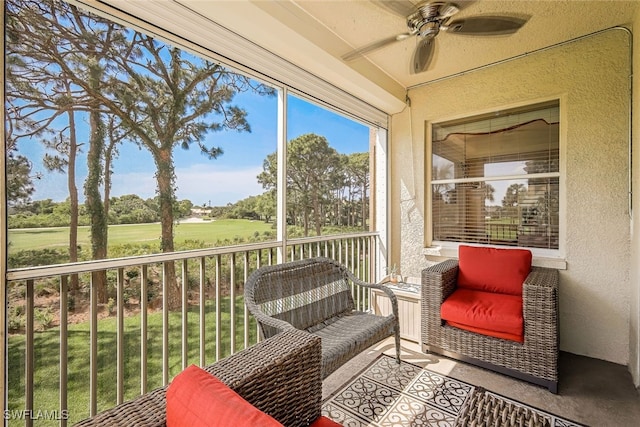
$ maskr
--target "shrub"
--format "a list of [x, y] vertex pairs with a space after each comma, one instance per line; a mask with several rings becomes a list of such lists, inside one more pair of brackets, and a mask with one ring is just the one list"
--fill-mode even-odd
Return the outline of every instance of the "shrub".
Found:
[[20, 333], [24, 331], [25, 325], [26, 323], [24, 315], [17, 315], [11, 311], [8, 318], [8, 328], [10, 333]]
[[52, 310], [48, 307], [44, 309], [36, 309], [34, 313], [35, 320], [39, 323], [40, 327], [39, 329], [42, 330], [48, 329], [52, 325], [54, 318]]
[[36, 265], [48, 265], [63, 264], [69, 262], [69, 256], [68, 249], [64, 248], [55, 248], [57, 249], [45, 248], [47, 249], [27, 250], [22, 250], [14, 253], [10, 253], [8, 257], [8, 265], [10, 269], [28, 267]]

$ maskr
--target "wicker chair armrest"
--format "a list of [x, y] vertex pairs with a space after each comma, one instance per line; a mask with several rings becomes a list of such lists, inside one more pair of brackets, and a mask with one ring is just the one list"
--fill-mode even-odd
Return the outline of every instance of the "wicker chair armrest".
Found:
[[525, 280], [524, 285], [525, 287], [530, 286], [537, 286], [547, 290], [545, 292], [557, 292], [559, 281], [559, 275], [557, 270], [549, 268], [539, 267], [532, 267], [532, 270]]
[[[558, 313], [558, 291], [559, 275], [557, 270], [553, 269], [538, 267], [533, 267], [531, 272], [523, 284], [523, 314], [525, 322], [525, 340], [533, 339], [537, 340], [546, 339], [550, 340], [548, 344], [552, 346], [549, 350], [557, 350], [557, 339], [551, 335], [552, 331], [557, 331]], [[541, 347], [540, 350], [546, 350]]]
[[[322, 385], [321, 378], [321, 343], [319, 338], [308, 333], [294, 329], [268, 339], [206, 367], [204, 369], [213, 374], [257, 408], [269, 414], [286, 426], [307, 426], [321, 414]], [[80, 427], [92, 426], [153, 427], [164, 427], [166, 420], [166, 386], [138, 397], [76, 424]]]
[[[263, 311], [259, 305], [254, 302], [253, 294], [245, 295], [245, 305], [257, 322], [263, 325], [274, 328], [281, 333], [290, 330], [296, 330], [296, 328], [289, 322], [271, 316]], [[245, 292], [253, 293], [253, 287], [249, 287], [245, 285]]]
[[321, 339], [304, 331], [293, 329], [286, 331], [219, 362], [204, 368], [220, 379], [241, 395], [246, 400], [257, 408], [270, 415], [286, 426], [303, 426], [308, 425], [320, 416], [322, 396], [321, 365]]
[[356, 277], [350, 270], [344, 269], [348, 278], [354, 285], [366, 288], [373, 289], [377, 289], [385, 293], [391, 303], [392, 307], [392, 312], [396, 318], [399, 318], [397, 297], [393, 291], [388, 287], [382, 284], [365, 282]]
[[421, 280], [421, 337], [424, 344], [435, 344], [439, 343], [442, 323], [441, 315], [441, 303], [455, 290], [458, 272], [458, 261], [455, 259], [450, 259], [423, 269]]
[[457, 259], [450, 259], [426, 268], [422, 272], [422, 298], [433, 299], [433, 303], [439, 307], [444, 300], [456, 289], [457, 277], [459, 268]]
[[127, 426], [136, 427], [165, 427], [166, 423], [166, 402], [165, 397], [166, 387], [162, 387], [149, 392], [134, 399], [123, 403], [113, 408], [97, 414], [78, 423], [74, 424], [74, 427], [123, 427]]
[[286, 321], [270, 316], [262, 311], [259, 307], [255, 306], [254, 308], [248, 308], [257, 321], [263, 325], [277, 329], [279, 333], [291, 330], [296, 330], [296, 328], [290, 323]]

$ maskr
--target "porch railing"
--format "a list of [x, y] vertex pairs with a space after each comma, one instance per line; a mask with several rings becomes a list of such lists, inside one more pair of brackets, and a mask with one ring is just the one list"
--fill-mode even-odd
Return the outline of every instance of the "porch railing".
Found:
[[[9, 270], [6, 280], [15, 321], [9, 323], [8, 352], [8, 401], [4, 416], [9, 425], [69, 425], [166, 383], [189, 364], [206, 365], [255, 343], [259, 339], [254, 319], [250, 316], [243, 302], [243, 286], [250, 273], [258, 267], [284, 261], [322, 256], [332, 258], [347, 266], [362, 280], [375, 282], [378, 247], [378, 233], [359, 233], [347, 235], [326, 236], [243, 245]], [[371, 299], [369, 294], [358, 294], [354, 296], [359, 309], [369, 310]], [[106, 283], [108, 300], [98, 302], [98, 284]], [[179, 297], [175, 300], [170, 299], [172, 288]]]

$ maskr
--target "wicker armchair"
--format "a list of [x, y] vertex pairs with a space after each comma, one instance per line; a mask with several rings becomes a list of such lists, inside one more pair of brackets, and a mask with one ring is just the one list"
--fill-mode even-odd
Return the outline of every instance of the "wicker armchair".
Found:
[[557, 393], [558, 377], [558, 271], [534, 266], [523, 284], [524, 343], [487, 336], [450, 326], [441, 319], [441, 304], [456, 288], [458, 269], [458, 259], [445, 261], [424, 269], [422, 273], [422, 297], [421, 304], [422, 326], [421, 330], [423, 351], [437, 353], [547, 387], [552, 393]]
[[[320, 340], [312, 335], [301, 331], [291, 330], [264, 341], [206, 367], [205, 370], [214, 375], [234, 390], [255, 407], [272, 416], [285, 426], [294, 427], [307, 426], [321, 415], [322, 384], [320, 376], [321, 372], [321, 353]], [[167, 386], [152, 391], [78, 423], [76, 426], [164, 427], [166, 416], [165, 393]]]
[[[397, 361], [400, 362], [400, 342], [398, 312], [396, 296], [386, 286], [362, 282], [343, 266], [333, 260], [326, 258], [315, 258], [262, 267], [253, 272], [245, 284], [245, 305], [258, 322], [261, 335], [266, 339], [284, 331], [294, 329], [305, 330], [322, 339], [322, 379], [326, 377], [350, 359], [372, 345], [391, 335], [395, 336]], [[379, 289], [386, 293], [392, 304], [392, 313], [388, 317], [355, 310], [352, 286], [356, 288]]]

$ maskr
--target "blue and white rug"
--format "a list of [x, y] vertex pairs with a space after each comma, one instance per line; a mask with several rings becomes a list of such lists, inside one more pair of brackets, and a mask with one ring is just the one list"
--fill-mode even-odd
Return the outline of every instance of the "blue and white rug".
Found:
[[[324, 402], [322, 414], [347, 427], [435, 426], [442, 427], [455, 426], [458, 417], [462, 411], [470, 402], [476, 387], [470, 384], [439, 374], [404, 361], [399, 365], [395, 364], [395, 359], [386, 355], [382, 355], [356, 377]], [[544, 419], [544, 424], [553, 427], [576, 427], [580, 425], [537, 409], [526, 406]], [[520, 403], [495, 395], [512, 405], [527, 406]]]

